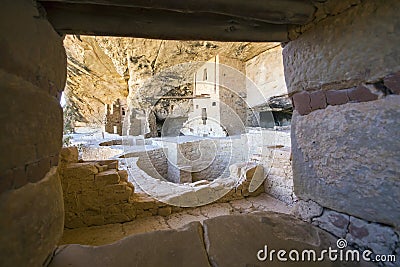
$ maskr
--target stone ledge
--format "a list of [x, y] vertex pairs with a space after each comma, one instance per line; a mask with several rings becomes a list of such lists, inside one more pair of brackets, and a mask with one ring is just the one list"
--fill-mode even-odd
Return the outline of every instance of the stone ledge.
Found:
[[4, 174], [0, 175], [0, 193], [10, 190], [19, 188], [29, 183], [35, 183], [39, 181], [44, 178], [46, 173], [50, 170], [50, 168], [58, 165], [58, 154], [56, 155], [52, 155], [30, 163], [25, 164], [24, 166], [7, 170]]
[[63, 232], [64, 216], [62, 193], [57, 167], [53, 167], [39, 182], [26, 184], [26, 185], [15, 190], [5, 192], [0, 195], [0, 236], [1, 266], [42, 266], [48, 255], [50, 255], [61, 238]]
[[373, 101], [388, 95], [393, 94], [400, 95], [400, 71], [386, 76], [382, 83], [366, 84], [360, 84], [355, 87], [343, 89], [308, 91], [295, 92], [291, 97], [294, 109], [298, 111], [300, 115], [306, 115], [318, 109], [324, 109], [328, 106], [341, 105], [348, 103], [356, 103]]
[[[283, 249], [287, 251], [294, 249], [301, 251], [305, 249], [314, 249], [318, 252], [329, 247], [336, 248], [336, 237], [308, 223], [303, 222], [289, 215], [272, 212], [264, 212], [253, 215], [226, 215], [204, 220], [204, 227], [198, 222], [193, 222], [176, 230], [164, 230], [132, 235], [114, 243], [100, 246], [71, 245], [61, 246], [56, 250], [55, 255], [50, 263], [49, 267], [78, 266], [86, 266], [90, 265], [101, 266], [174, 266], [217, 266], [221, 267], [244, 266], [283, 266], [291, 266], [342, 266], [343, 262], [333, 263], [329, 261], [309, 262], [305, 261], [291, 262], [280, 262], [274, 256], [274, 262], [257, 260], [257, 253], [267, 245], [269, 251]], [[348, 266], [372, 266], [364, 262], [356, 262]]]
[[97, 247], [76, 245], [68, 245], [60, 247], [56, 250], [55, 255], [48, 267], [77, 266], [143, 266], [169, 266], [174, 267], [183, 266], [200, 266], [198, 267], [210, 266], [204, 246], [203, 239], [202, 228], [200, 222], [194, 222], [178, 230], [167, 230], [141, 234], [133, 235], [112, 244]]

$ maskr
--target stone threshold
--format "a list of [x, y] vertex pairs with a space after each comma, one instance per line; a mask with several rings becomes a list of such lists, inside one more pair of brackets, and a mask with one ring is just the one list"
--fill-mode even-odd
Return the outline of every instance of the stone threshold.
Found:
[[68, 244], [96, 245], [94, 246], [109, 244], [117, 241], [130, 235], [156, 231], [160, 230], [177, 229], [191, 222], [198, 222], [203, 223], [204, 220], [224, 215], [243, 214], [251, 214], [259, 212], [271, 211], [288, 214], [291, 212], [291, 207], [267, 194], [263, 193], [256, 197], [248, 197], [243, 199], [235, 200], [225, 203], [215, 203], [207, 205], [201, 207], [180, 209], [181, 211], [165, 216], [158, 215], [146, 217], [138, 218], [129, 222], [110, 224], [99, 226], [84, 227], [72, 229], [64, 229], [64, 233], [59, 245]]
[[321, 255], [322, 251], [331, 248], [337, 249], [337, 239], [328, 233], [308, 223], [299, 220], [290, 215], [272, 212], [265, 212], [252, 215], [226, 215], [204, 220], [203, 225], [199, 222], [192, 222], [178, 229], [156, 231], [132, 235], [112, 244], [100, 246], [71, 245], [61, 246], [57, 248], [48, 267], [75, 266], [154, 266], [194, 266], [216, 266], [221, 267], [244, 266], [292, 266], [375, 266], [366, 262], [353, 262], [331, 261], [326, 256], [323, 261], [301, 260], [279, 261], [276, 256], [271, 258], [271, 251], [286, 250], [286, 258], [290, 251], [296, 250], [302, 255], [303, 251], [315, 251], [316, 255]]

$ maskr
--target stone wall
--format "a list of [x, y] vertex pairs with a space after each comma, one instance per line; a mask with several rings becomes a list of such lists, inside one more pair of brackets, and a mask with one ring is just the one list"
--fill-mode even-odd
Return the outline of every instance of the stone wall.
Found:
[[272, 158], [272, 162], [268, 162], [262, 161], [260, 163], [268, 168], [264, 185], [265, 189], [265, 192], [286, 203], [287, 204], [292, 205], [297, 199], [294, 193], [293, 188], [293, 178], [291, 156], [291, 151], [290, 147], [271, 147], [265, 149], [267, 153], [268, 157], [263, 157], [263, 159], [267, 159]]
[[[174, 212], [180, 212], [182, 208], [166, 201], [161, 202], [157, 196], [150, 196], [144, 193], [134, 193], [134, 186], [129, 180], [127, 170], [118, 170], [118, 161], [114, 160], [92, 161], [78, 161], [78, 150], [72, 147], [62, 149], [60, 161], [60, 175], [65, 207], [65, 228], [75, 228], [125, 222], [138, 218], [158, 215], [167, 216]], [[265, 191], [262, 186], [251, 189], [251, 182], [255, 179], [260, 179], [264, 175], [263, 168], [253, 163], [240, 163], [231, 168], [231, 174], [237, 176], [239, 183], [235, 187], [228, 189], [222, 198], [213, 201], [225, 202], [250, 196], [256, 196]], [[182, 203], [189, 203], [194, 200], [198, 202], [201, 198], [210, 199], [210, 190], [218, 191], [224, 188], [222, 184], [217, 190], [216, 186], [205, 188], [201, 185], [192, 192], [171, 190], [171, 188], [167, 188], [164, 181], [149, 176], [140, 178], [140, 171], [133, 171], [132, 175], [146, 183], [141, 186], [148, 186], [161, 192], [167, 193], [169, 198], [179, 198]], [[141, 188], [148, 193], [151, 191]]]
[[301, 199], [314, 201], [324, 207], [373, 223], [381, 223], [397, 227], [400, 225], [400, 141], [396, 137], [400, 129], [400, 98], [399, 94], [400, 66], [400, 50], [398, 45], [400, 41], [398, 12], [400, 5], [399, 1], [343, 1], [343, 5], [338, 5], [335, 9], [326, 2], [325, 14], [317, 14], [316, 20], [310, 24], [293, 30], [297, 39], [288, 43], [283, 50], [286, 82], [294, 103], [295, 110], [292, 123], [292, 142], [294, 187], [296, 195]]
[[[62, 134], [62, 110], [59, 103], [66, 76], [66, 58], [61, 39], [30, 1], [5, 1], [2, 10], [0, 31], [2, 35], [1, 43], [0, 84], [2, 93], [1, 102], [1, 113], [2, 135], [0, 149], [4, 153], [0, 166], [1, 181], [0, 192], [18, 188], [30, 182], [34, 183], [42, 179], [52, 166], [57, 165], [58, 159], [58, 153], [61, 146]], [[21, 17], [17, 22], [9, 23], [14, 20], [14, 12], [19, 12], [20, 9]]]
[[[168, 173], [167, 180], [176, 183], [189, 183], [204, 180], [212, 181], [220, 177], [225, 178], [231, 175], [229, 168], [231, 165], [249, 160], [263, 166], [265, 170], [266, 179], [264, 186], [266, 192], [290, 205], [294, 203], [297, 199], [293, 192], [293, 179], [291, 159], [290, 134], [289, 130], [283, 130], [279, 131], [255, 128], [247, 128], [248, 133], [238, 137], [211, 139], [178, 143], [167, 141], [159, 144], [165, 147], [168, 152]], [[137, 165], [145, 171], [147, 167], [142, 165], [141, 160], [139, 160]]]
[[125, 111], [123, 111], [122, 103], [118, 98], [116, 101], [109, 105], [105, 104], [105, 111], [104, 126], [105, 132], [122, 135], [122, 124], [124, 119]]
[[220, 123], [224, 128], [229, 136], [238, 135], [244, 133], [245, 129], [247, 113], [246, 91], [245, 63], [235, 59], [219, 56], [218, 76], [219, 88], [220, 114]]
[[65, 212], [65, 228], [74, 228], [86, 226], [99, 225], [122, 222], [131, 220], [136, 217], [136, 212], [132, 209], [131, 200], [134, 190], [134, 186], [128, 182], [128, 175], [126, 171], [118, 171], [118, 161], [115, 160], [78, 162], [78, 152], [75, 147], [63, 148], [60, 168], [60, 175], [63, 193]]
[[209, 180], [211, 181], [219, 177], [229, 165], [229, 148], [223, 145], [216, 140], [209, 140], [203, 140], [178, 144], [177, 148], [178, 150], [178, 166], [190, 166], [191, 168], [192, 182], [203, 180]]
[[59, 103], [62, 89], [64, 88], [66, 76], [66, 57], [61, 38], [35, 6], [37, 2], [22, 0], [16, 1], [6, 0], [1, 3], [0, 18], [0, 122], [1, 126], [0, 149], [1, 153], [0, 170], [0, 255], [3, 266], [41, 266], [52, 251], [61, 237], [63, 226], [63, 213], [62, 194], [56, 169], [62, 138], [62, 110]]
[[[292, 214], [305, 221], [311, 223], [339, 238], [343, 238], [347, 241], [349, 246], [352, 246], [363, 251], [367, 249], [373, 252], [374, 255], [395, 255], [397, 262], [400, 255], [400, 232], [386, 225], [365, 220], [359, 218], [345, 213], [338, 212], [328, 208], [324, 208], [312, 200], [307, 201], [299, 200], [295, 205], [292, 211]], [[386, 266], [396, 266], [394, 261], [393, 263], [388, 262], [383, 264]]]
[[278, 131], [262, 129], [262, 130], [250, 129], [247, 135], [248, 141], [250, 145], [250, 151], [253, 151], [250, 160], [263, 166], [265, 171], [266, 178], [265, 179], [264, 186], [265, 192], [284, 202], [289, 205], [292, 205], [297, 199], [293, 190], [293, 178], [291, 157], [290, 134], [288, 131]]
[[123, 153], [123, 149], [121, 147], [120, 149], [112, 147], [102, 146], [95, 147], [89, 146], [85, 146], [80, 149], [80, 153], [82, 160], [104, 160], [108, 159], [113, 158]]
[[63, 232], [64, 218], [64, 210], [60, 180], [56, 167], [53, 167], [41, 180], [35, 183], [30, 183], [15, 190], [10, 190], [0, 195], [0, 210], [1, 214], [0, 223], [0, 253], [2, 266], [42, 266], [48, 256], [50, 256], [61, 238]]
[[[194, 182], [202, 180], [212, 181], [220, 177], [229, 177], [229, 166], [235, 163], [249, 160], [246, 154], [245, 140], [238, 136], [230, 138], [214, 138], [198, 140], [188, 140], [184, 142], [178, 140], [174, 141], [170, 140], [161, 141], [159, 144], [164, 147], [168, 158], [168, 175], [164, 177], [170, 181], [175, 183]], [[138, 162], [141, 168], [141, 163]]]
[[282, 54], [282, 47], [278, 45], [245, 62], [246, 64], [246, 75], [247, 103], [251, 108], [265, 104], [267, 100], [273, 96], [278, 96], [287, 94], [287, 90], [285, 81]]
[[148, 174], [154, 178], [163, 180], [167, 179], [168, 175], [168, 161], [166, 155], [165, 157], [164, 149], [160, 148], [155, 149], [150, 149], [145, 151], [129, 152], [123, 156], [127, 158], [138, 157], [139, 159], [137, 163], [140, 168]]

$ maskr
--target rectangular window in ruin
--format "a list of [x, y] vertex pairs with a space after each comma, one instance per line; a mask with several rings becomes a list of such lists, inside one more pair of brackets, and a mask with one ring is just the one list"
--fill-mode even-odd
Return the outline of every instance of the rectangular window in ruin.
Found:
[[206, 108], [202, 108], [202, 117], [203, 125], [206, 125], [207, 115], [207, 113]]
[[212, 106], [216, 106], [216, 102], [212, 102]]
[[203, 79], [204, 81], [207, 80], [207, 68], [205, 68], [203, 74]]

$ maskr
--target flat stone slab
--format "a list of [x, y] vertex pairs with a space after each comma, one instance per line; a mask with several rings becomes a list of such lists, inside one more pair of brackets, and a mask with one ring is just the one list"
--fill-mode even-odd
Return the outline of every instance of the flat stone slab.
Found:
[[[363, 262], [329, 261], [328, 252], [325, 253], [324, 261], [313, 261], [312, 255], [308, 261], [308, 254], [304, 254], [306, 260], [302, 261], [302, 255], [304, 250], [315, 250], [317, 260], [320, 256], [321, 250], [338, 250], [337, 243], [337, 238], [321, 229], [286, 214], [271, 212], [261, 212], [253, 215], [226, 215], [204, 220], [203, 228], [199, 222], [191, 222], [184, 227], [176, 230], [165, 230], [133, 235], [112, 244], [100, 246], [68, 245], [59, 247], [48, 267], [85, 266], [107, 267], [146, 266], [196, 267], [200, 266], [227, 267], [287, 266], [376, 266]], [[280, 261], [277, 257], [278, 250], [285, 250], [288, 261]], [[272, 250], [276, 250], [272, 259], [259, 260], [257, 256], [264, 257], [266, 250], [268, 256]], [[296, 250], [299, 254], [299, 261], [288, 257], [292, 250]], [[340, 256], [339, 251], [335, 255]]]
[[184, 228], [173, 230], [158, 231], [130, 236], [115, 243], [97, 247], [77, 245], [68, 245], [60, 247], [56, 252], [54, 257], [49, 266], [50, 267], [65, 267], [69, 266], [80, 267], [94, 266], [99, 267], [103, 266], [108, 267], [112, 266], [125, 267], [138, 266], [142, 267], [167, 266], [176, 267], [197, 266], [201, 267], [210, 266], [208, 260], [203, 241], [201, 224], [197, 221], [189, 224]]
[[[222, 216], [206, 220], [203, 223], [206, 247], [210, 262], [212, 266], [224, 267], [243, 266], [341, 266], [368, 266], [363, 263], [353, 263], [340, 261], [332, 262], [327, 260], [314, 262], [310, 261], [294, 261], [290, 260], [288, 255], [291, 250], [295, 249], [300, 252], [300, 260], [302, 251], [306, 249], [314, 249], [318, 259], [320, 250], [331, 248], [338, 249], [336, 244], [337, 238], [322, 230], [315, 227], [310, 224], [303, 222], [289, 215], [270, 212], [267, 213], [252, 215], [236, 215]], [[273, 256], [273, 262], [268, 259], [262, 261], [257, 258], [258, 251], [263, 250], [259, 256], [264, 257], [265, 246], [267, 246], [268, 256], [271, 250], [276, 250]], [[277, 258], [277, 251], [282, 250], [288, 251], [284, 257], [288, 258], [288, 261], [279, 261]]]

